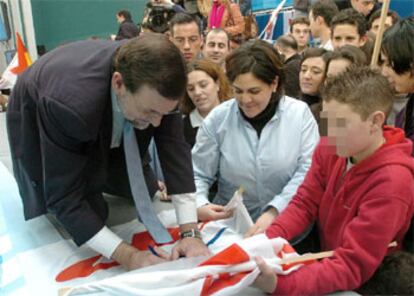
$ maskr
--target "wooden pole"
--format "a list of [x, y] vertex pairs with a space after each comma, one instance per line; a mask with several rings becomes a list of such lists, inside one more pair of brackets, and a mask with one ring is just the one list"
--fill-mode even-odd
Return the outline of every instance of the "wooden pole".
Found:
[[381, 11], [380, 22], [379, 30], [376, 37], [374, 49], [371, 61], [371, 67], [376, 67], [377, 65], [378, 60], [380, 52], [383, 35], [385, 27], [385, 22], [389, 8], [390, 2], [392, 0], [384, 0], [383, 3]]
[[279, 263], [280, 264], [288, 264], [304, 262], [310, 260], [314, 260], [321, 259], [329, 257], [331, 257], [334, 255], [334, 251], [323, 251], [325, 252], [314, 253], [310, 253], [306, 254], [296, 257], [282, 259]]
[[[334, 255], [334, 251], [323, 251], [325, 252], [313, 253], [303, 254], [303, 255], [296, 257], [282, 259], [279, 263], [282, 264], [289, 264], [302, 262], [310, 260], [314, 260], [326, 258], [331, 257]], [[398, 242], [394, 241], [388, 245], [388, 248], [396, 247]]]

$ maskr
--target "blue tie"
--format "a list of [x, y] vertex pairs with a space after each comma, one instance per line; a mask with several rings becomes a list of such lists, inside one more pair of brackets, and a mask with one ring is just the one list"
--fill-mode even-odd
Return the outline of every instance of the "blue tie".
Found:
[[142, 165], [134, 129], [130, 122], [125, 122], [123, 133], [123, 140], [125, 156], [129, 180], [134, 202], [141, 220], [155, 241], [160, 244], [170, 242], [172, 241], [172, 237], [163, 225], [156, 214], [152, 206], [151, 198], [150, 198], [143, 174]]

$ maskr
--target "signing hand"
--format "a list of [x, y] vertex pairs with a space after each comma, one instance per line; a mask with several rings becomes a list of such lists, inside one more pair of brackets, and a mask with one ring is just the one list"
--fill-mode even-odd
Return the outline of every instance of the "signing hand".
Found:
[[233, 210], [227, 211], [224, 210], [224, 206], [219, 205], [215, 204], [207, 204], [197, 209], [197, 213], [199, 221], [210, 221], [214, 220], [225, 219], [231, 217], [233, 213]]
[[154, 247], [154, 249], [158, 256], [153, 255], [150, 251], [140, 251], [128, 244], [123, 241], [116, 249], [112, 255], [112, 259], [113, 259], [119, 263], [127, 270], [132, 270], [144, 267], [161, 263], [171, 260], [171, 256], [160, 248]]
[[269, 267], [261, 257], [256, 257], [255, 260], [260, 272], [259, 276], [258, 276], [253, 284], [255, 286], [267, 293], [272, 293], [275, 291], [277, 284], [277, 276], [275, 272]]
[[201, 239], [192, 237], [188, 237], [180, 240], [177, 245], [173, 248], [171, 256], [171, 259], [174, 260], [178, 259], [181, 256], [190, 257], [203, 256], [207, 256], [211, 255], [211, 253], [207, 247]]
[[250, 237], [257, 234], [264, 233], [265, 230], [270, 226], [272, 222], [278, 215], [278, 211], [274, 208], [272, 207], [265, 212], [259, 217], [254, 225], [246, 232], [245, 237]]

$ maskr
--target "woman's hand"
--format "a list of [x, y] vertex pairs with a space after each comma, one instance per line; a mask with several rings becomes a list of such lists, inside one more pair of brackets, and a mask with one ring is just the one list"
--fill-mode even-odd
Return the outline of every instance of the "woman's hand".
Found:
[[231, 217], [233, 213], [233, 210], [230, 210], [226, 211], [224, 206], [219, 205], [215, 204], [207, 204], [197, 209], [198, 219], [201, 221], [209, 221], [214, 220], [225, 219]]
[[275, 208], [271, 207], [259, 217], [254, 225], [246, 232], [245, 237], [250, 237], [257, 234], [264, 233], [264, 232], [271, 224], [274, 219], [278, 216], [278, 212]]

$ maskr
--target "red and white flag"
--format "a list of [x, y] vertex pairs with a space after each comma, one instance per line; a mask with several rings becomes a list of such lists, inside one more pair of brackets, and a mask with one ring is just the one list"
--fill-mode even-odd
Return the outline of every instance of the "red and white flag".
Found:
[[17, 77], [20, 74], [29, 67], [33, 63], [19, 33], [16, 31], [16, 53], [8, 66], [5, 71], [4, 71], [0, 80], [0, 89], [12, 89], [16, 83]]
[[[64, 240], [22, 253], [17, 258], [15, 266], [22, 267], [25, 285], [30, 294], [53, 295], [75, 295], [90, 293], [97, 295], [157, 295], [228, 295], [238, 293], [245, 294], [247, 288], [255, 279], [259, 273], [254, 260], [254, 256], [261, 256], [279, 274], [286, 274], [298, 269], [301, 265], [291, 265], [281, 264], [281, 258], [298, 257], [294, 250], [283, 238], [269, 240], [265, 235], [259, 235], [243, 240], [243, 235], [253, 224], [243, 203], [241, 194], [237, 193], [227, 206], [235, 210], [232, 218], [201, 223], [198, 226], [204, 241], [214, 255], [210, 257], [185, 258], [133, 271], [127, 272], [116, 262], [102, 256], [85, 246], [77, 248], [71, 240]], [[156, 244], [142, 224], [135, 220], [113, 228], [114, 232], [140, 250], [147, 250]], [[159, 218], [168, 228], [175, 242], [158, 246], [169, 253], [179, 238], [179, 231], [174, 210], [160, 212]], [[11, 270], [6, 269], [4, 274], [10, 274]]]
[[264, 40], [271, 40], [273, 39], [274, 29], [275, 29], [278, 17], [278, 15], [282, 9], [286, 1], [287, 0], [282, 0], [277, 7], [273, 10], [268, 22], [264, 29], [258, 37]]
[[254, 260], [256, 256], [262, 257], [274, 270], [278, 275], [286, 275], [301, 267], [304, 263], [298, 263], [289, 265], [281, 264], [282, 259], [299, 256], [284, 238], [267, 239], [266, 235], [260, 234], [232, 244], [209, 259], [195, 258], [183, 258], [178, 261], [165, 263], [139, 270], [131, 271], [118, 276], [95, 282], [83, 284], [66, 290], [62, 295], [79, 295], [100, 293], [118, 295], [155, 295], [159, 296], [182, 295], [198, 295], [202, 296], [213, 295], [235, 295], [244, 291], [252, 284], [260, 272]]

